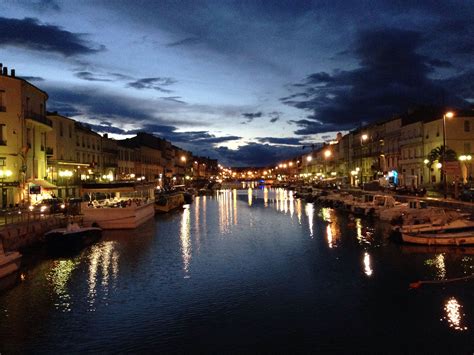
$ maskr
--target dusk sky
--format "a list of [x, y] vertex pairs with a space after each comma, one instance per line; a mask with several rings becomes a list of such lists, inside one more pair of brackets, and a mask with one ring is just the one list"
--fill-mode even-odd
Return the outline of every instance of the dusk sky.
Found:
[[2, 1], [0, 20], [0, 62], [49, 93], [48, 109], [90, 124], [98, 133], [107, 133], [115, 138], [128, 137], [139, 131], [157, 134], [194, 153], [219, 159], [223, 163], [236, 166], [272, 164], [282, 158], [305, 152], [301, 147], [333, 138], [338, 131], [344, 132], [365, 123], [386, 118], [416, 105], [426, 104], [468, 106], [474, 102], [474, 1], [319, 1], [315, 2], [279, 1], [44, 1]]

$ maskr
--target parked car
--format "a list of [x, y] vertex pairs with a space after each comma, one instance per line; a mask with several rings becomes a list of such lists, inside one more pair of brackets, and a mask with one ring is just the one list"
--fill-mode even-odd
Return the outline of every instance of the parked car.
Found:
[[65, 211], [65, 204], [61, 199], [57, 198], [52, 198], [48, 199], [44, 199], [39, 202], [35, 204], [30, 206], [29, 209], [32, 213], [33, 212], [48, 214], [60, 213]]

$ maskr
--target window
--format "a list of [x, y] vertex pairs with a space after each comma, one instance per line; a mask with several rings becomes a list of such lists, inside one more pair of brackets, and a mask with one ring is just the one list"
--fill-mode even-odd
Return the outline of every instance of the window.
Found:
[[6, 166], [6, 158], [4, 157], [0, 157], [0, 166]]
[[43, 117], [44, 113], [44, 106], [41, 102], [40, 107], [40, 115], [42, 115]]
[[80, 140], [79, 135], [76, 135], [76, 146], [80, 146]]
[[76, 154], [76, 158], [77, 162], [80, 162], [80, 154], [78, 151]]
[[31, 138], [32, 133], [30, 128], [27, 128], [27, 132], [26, 136], [27, 140], [27, 145], [30, 149], [31, 147], [32, 136]]
[[6, 132], [6, 125], [4, 124], [0, 124], [0, 145], [7, 145]]
[[41, 151], [44, 151], [45, 150], [46, 142], [46, 133], [42, 132], [41, 135]]
[[464, 123], [464, 131], [466, 132], [470, 132], [470, 122], [469, 120], [465, 120]]
[[4, 90], [0, 90], [0, 112], [6, 112], [5, 96], [5, 92]]
[[60, 122], [60, 128], [59, 126], [60, 130], [60, 136], [63, 137], [63, 124], [64, 123]]
[[72, 138], [72, 132], [73, 128], [71, 124], [69, 127], [69, 138]]

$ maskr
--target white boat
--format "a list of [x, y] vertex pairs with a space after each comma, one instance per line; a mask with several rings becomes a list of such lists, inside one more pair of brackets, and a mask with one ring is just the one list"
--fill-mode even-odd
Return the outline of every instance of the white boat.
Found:
[[91, 184], [83, 185], [82, 193], [90, 195], [90, 201], [81, 203], [81, 212], [83, 215], [83, 222], [85, 226], [97, 226], [103, 229], [134, 229], [153, 217], [155, 213], [153, 193], [154, 189], [154, 185], [150, 184], [139, 184], [124, 182], [104, 184]]
[[185, 204], [184, 193], [179, 191], [167, 193], [164, 192], [155, 194], [155, 203], [154, 207], [156, 213], [167, 213], [181, 207]]
[[22, 255], [18, 252], [4, 252], [3, 245], [0, 238], [0, 279], [8, 276], [14, 273], [19, 270], [21, 262]]
[[455, 221], [443, 227], [446, 229], [438, 229], [427, 232], [422, 232], [402, 233], [402, 240], [406, 243], [426, 245], [430, 246], [433, 245], [446, 245], [455, 246], [474, 245], [474, 224], [467, 225], [463, 225], [462, 221]]

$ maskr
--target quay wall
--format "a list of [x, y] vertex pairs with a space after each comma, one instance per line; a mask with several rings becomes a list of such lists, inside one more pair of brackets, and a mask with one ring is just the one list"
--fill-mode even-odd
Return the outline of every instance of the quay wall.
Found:
[[64, 216], [51, 216], [45, 219], [30, 221], [26, 221], [7, 225], [0, 227], [0, 237], [3, 243], [4, 249], [8, 251], [19, 250], [31, 247], [42, 242], [43, 240], [43, 235], [48, 231], [52, 229], [57, 228], [64, 224]]

